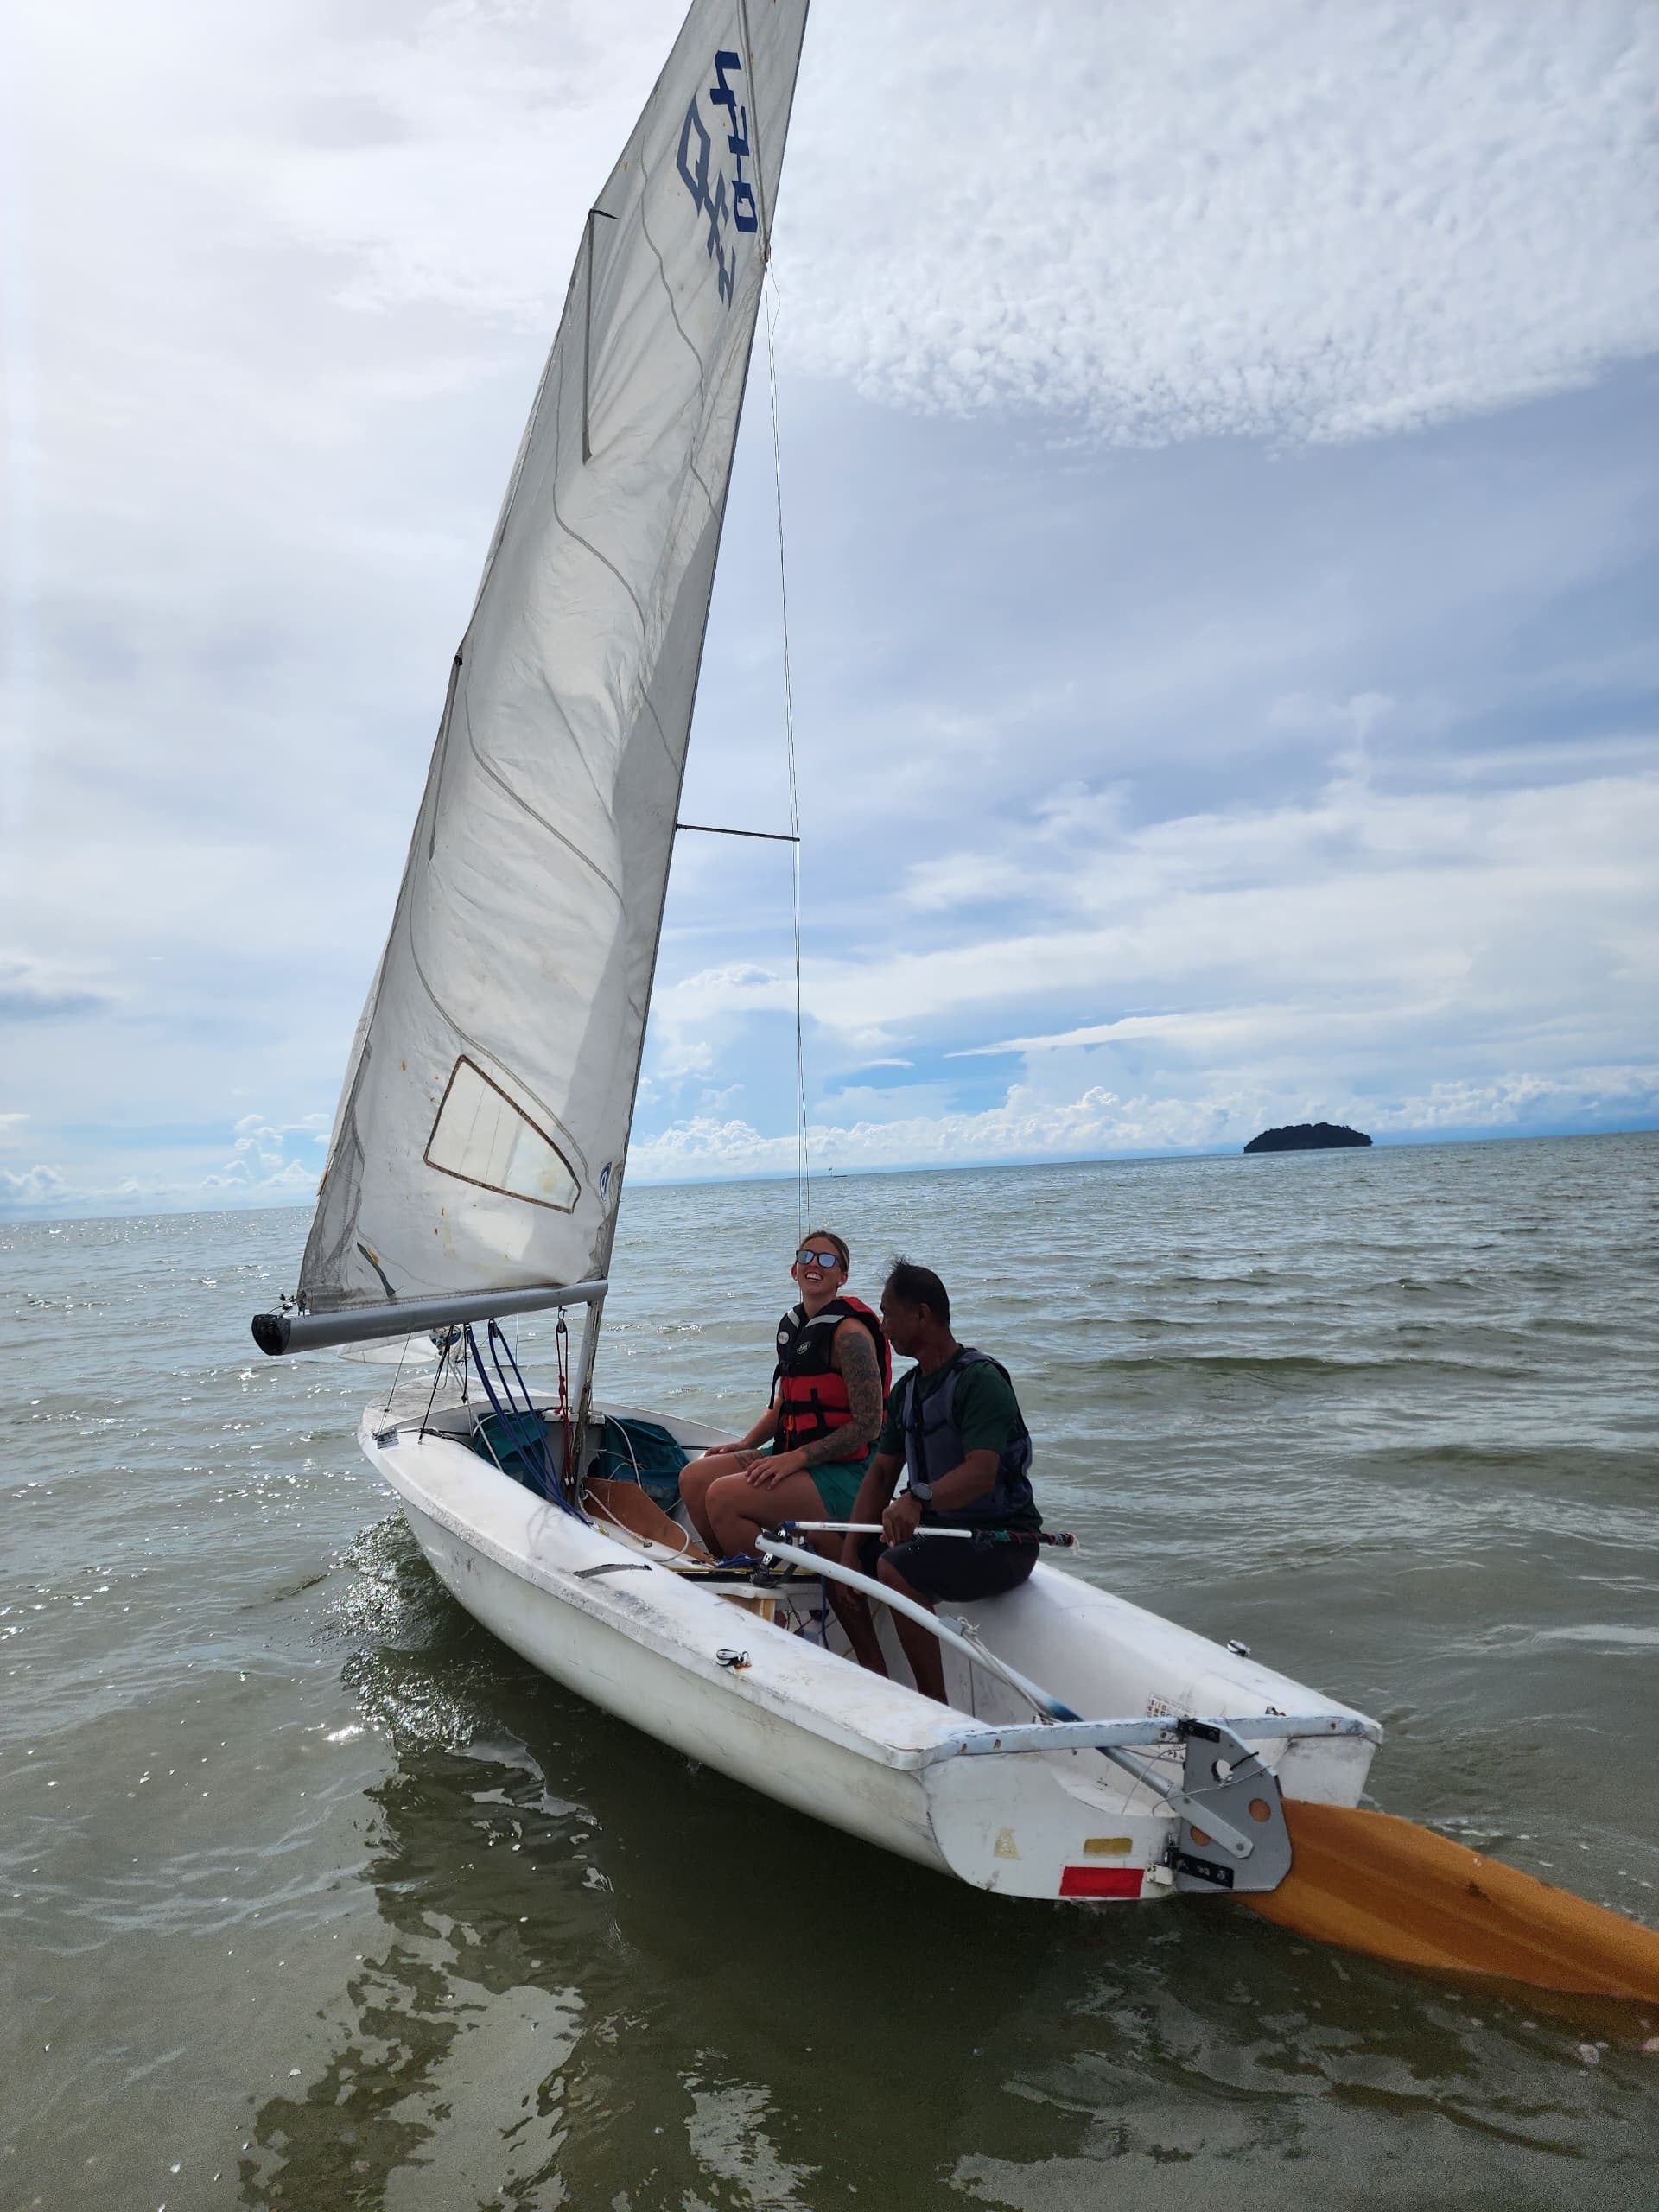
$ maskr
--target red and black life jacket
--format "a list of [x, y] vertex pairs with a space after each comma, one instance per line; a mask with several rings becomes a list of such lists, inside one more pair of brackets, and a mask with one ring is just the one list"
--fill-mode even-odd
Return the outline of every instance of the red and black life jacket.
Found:
[[832, 1300], [809, 1320], [803, 1305], [798, 1305], [781, 1319], [777, 1334], [778, 1362], [774, 1373], [774, 1402], [780, 1410], [774, 1450], [780, 1452], [800, 1446], [825, 1433], [847, 1426], [852, 1419], [844, 1378], [830, 1363], [834, 1340], [840, 1324], [851, 1317], [862, 1322], [871, 1333], [878, 1353], [884, 1405], [891, 1383], [891, 1354], [879, 1316], [860, 1299], [843, 1294]]

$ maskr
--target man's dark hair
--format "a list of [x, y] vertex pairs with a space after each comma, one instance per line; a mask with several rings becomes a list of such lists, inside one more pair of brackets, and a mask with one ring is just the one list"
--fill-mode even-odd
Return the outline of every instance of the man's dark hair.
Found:
[[931, 1270], [912, 1262], [900, 1254], [892, 1260], [884, 1287], [885, 1293], [896, 1302], [910, 1307], [927, 1306], [942, 1326], [949, 1327], [950, 1317], [950, 1296], [938, 1275]]

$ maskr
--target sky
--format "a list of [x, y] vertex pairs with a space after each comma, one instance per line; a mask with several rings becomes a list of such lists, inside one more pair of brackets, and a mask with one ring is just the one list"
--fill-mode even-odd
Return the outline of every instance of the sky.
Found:
[[[1659, 1125], [1659, 12], [1638, 0], [820, 0], [810, 28], [774, 238], [779, 425], [801, 814], [805, 1081], [814, 1165], [850, 1169], [1234, 1148], [1268, 1123], [1330, 1117], [1395, 1141]], [[0, 679], [0, 1212], [72, 1214], [309, 1199], [353, 1026], [383, 940], [454, 652], [587, 213], [679, 22], [674, 0], [276, 0], [255, 11], [185, 0], [18, 0], [0, 35], [4, 606]], [[628, 1173], [635, 1182], [794, 1171], [795, 1022], [788, 849], [686, 836], [677, 849]], [[778, 540], [763, 340], [740, 442], [682, 811], [687, 819], [779, 830], [788, 824]]]

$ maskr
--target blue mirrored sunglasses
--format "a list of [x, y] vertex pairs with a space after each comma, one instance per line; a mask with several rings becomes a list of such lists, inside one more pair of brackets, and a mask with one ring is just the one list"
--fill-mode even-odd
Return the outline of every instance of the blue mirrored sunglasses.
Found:
[[839, 1254], [831, 1249], [817, 1250], [809, 1247], [804, 1247], [798, 1251], [796, 1264], [802, 1267], [815, 1264], [823, 1268], [840, 1268], [842, 1263]]

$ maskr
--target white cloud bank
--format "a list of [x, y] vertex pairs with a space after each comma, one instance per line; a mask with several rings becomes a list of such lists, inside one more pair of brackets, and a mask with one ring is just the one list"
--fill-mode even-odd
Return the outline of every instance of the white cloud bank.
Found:
[[[319, 1116], [287, 1126], [274, 1125], [262, 1114], [250, 1113], [235, 1123], [228, 1146], [216, 1147], [207, 1160], [187, 1154], [185, 1164], [127, 1173], [92, 1173], [41, 1161], [18, 1172], [0, 1170], [0, 1216], [126, 1215], [184, 1209], [210, 1211], [237, 1207], [309, 1205], [315, 1197], [327, 1131], [325, 1118]], [[0, 1142], [8, 1136], [7, 1124], [22, 1124], [25, 1116], [0, 1116]], [[110, 1154], [119, 1150], [119, 1133], [111, 1132]]]
[[1074, 415], [1106, 439], [1138, 442], [1228, 433], [1327, 441], [1396, 431], [1556, 391], [1659, 343], [1659, 194], [1653, 189], [1652, 111], [1659, 69], [1659, 12], [1638, 0], [1384, 5], [1378, 0], [954, 0], [950, 8], [864, 0], [821, 11], [814, 23], [779, 231], [788, 340], [795, 357], [884, 401], [956, 410], [1007, 404]]
[[[1235, 1150], [1262, 1128], [1282, 1122], [1326, 1119], [1363, 1122], [1373, 1137], [1525, 1134], [1567, 1117], [1652, 1113], [1659, 1103], [1659, 1060], [1644, 1066], [1589, 1071], [1567, 1079], [1518, 1072], [1487, 1083], [1449, 1082], [1377, 1110], [1340, 1096], [1276, 1096], [1262, 1086], [1184, 1099], [1160, 1094], [1125, 1099], [1097, 1085], [1071, 1100], [1051, 1104], [1025, 1083], [1012, 1086], [1004, 1104], [977, 1112], [812, 1126], [808, 1135], [814, 1173], [1090, 1159], [1105, 1155]], [[794, 1174], [798, 1162], [796, 1137], [765, 1136], [742, 1120], [692, 1116], [631, 1147], [629, 1178], [643, 1183]]]
[[[1659, 740], [1648, 773], [1592, 777], [1547, 789], [1390, 791], [1370, 764], [1345, 755], [1330, 782], [1306, 800], [1125, 825], [1114, 794], [1070, 793], [1020, 822], [987, 824], [995, 849], [957, 854], [948, 864], [962, 887], [949, 940], [920, 950], [861, 942], [850, 957], [808, 963], [806, 1007], [822, 1030], [847, 1047], [887, 1052], [949, 1025], [986, 1039], [967, 1051], [1029, 1053], [1158, 1040], [1194, 1056], [1307, 1053], [1394, 1031], [1427, 1049], [1438, 1033], [1467, 1053], [1497, 1033], [1510, 1050], [1575, 1052], [1588, 1034], [1639, 1056], [1659, 1000]], [[791, 1001], [785, 977], [751, 964], [703, 969], [660, 993], [654, 1015], [670, 1065], [690, 1064], [722, 1015], [784, 1010]], [[1092, 996], [1100, 1018], [1046, 1033], [987, 1027], [1000, 1013]], [[1023, 886], [1022, 927], [1011, 926], [1004, 886]], [[919, 869], [937, 899], [938, 863]]]
[[[1523, 1135], [1569, 1119], [1618, 1125], [1659, 1112], [1659, 1059], [1643, 1065], [1581, 1070], [1566, 1077], [1521, 1071], [1484, 1081], [1451, 1080], [1380, 1107], [1342, 1088], [1295, 1093], [1248, 1076], [1231, 1090], [1210, 1078], [1195, 1096], [1158, 1091], [1126, 1098], [1099, 1084], [1056, 1101], [1030, 1081], [1012, 1084], [1002, 1103], [977, 1111], [895, 1116], [890, 1119], [812, 1122], [808, 1134], [813, 1173], [836, 1173], [1236, 1150], [1261, 1128], [1279, 1122], [1325, 1118], [1361, 1123], [1376, 1138]], [[111, 1180], [79, 1178], [43, 1163], [17, 1173], [0, 1170], [0, 1217], [59, 1217], [311, 1205], [316, 1192], [320, 1164], [268, 1150], [269, 1130], [252, 1156], [239, 1148], [212, 1172], [191, 1177], [152, 1173]], [[631, 1145], [627, 1176], [636, 1185], [793, 1175], [798, 1167], [796, 1135], [765, 1135], [742, 1118], [695, 1114]]]
[[[958, 410], [1008, 404], [1076, 416], [1105, 438], [1143, 442], [1224, 433], [1338, 440], [1406, 429], [1559, 391], [1659, 344], [1659, 196], [1652, 189], [1651, 110], [1659, 72], [1659, 13], [1642, 0], [839, 0], [814, 12], [804, 61], [776, 247], [788, 358], [896, 404]], [[35, 156], [54, 189], [83, 206], [118, 171], [125, 189], [102, 213], [130, 234], [131, 264], [110, 305], [137, 308], [146, 272], [178, 283], [179, 212], [193, 207], [200, 246], [240, 233], [269, 258], [302, 248], [329, 257], [332, 295], [365, 311], [461, 308], [475, 321], [472, 345], [409, 359], [396, 397], [479, 376], [494, 346], [488, 327], [546, 334], [585, 208], [679, 22], [679, 0], [639, 0], [595, 14], [565, 0], [503, 8], [414, 4], [334, 13], [302, 0], [207, 18], [188, 0], [132, 11], [94, 0], [69, 12], [38, 0], [23, 7], [20, 53], [48, 105], [61, 85], [68, 143]], [[53, 293], [90, 270], [42, 270]], [[149, 375], [166, 370], [168, 347], [152, 338]], [[291, 420], [314, 411], [310, 394], [282, 403]], [[267, 257], [264, 273], [287, 289], [293, 275]]]

